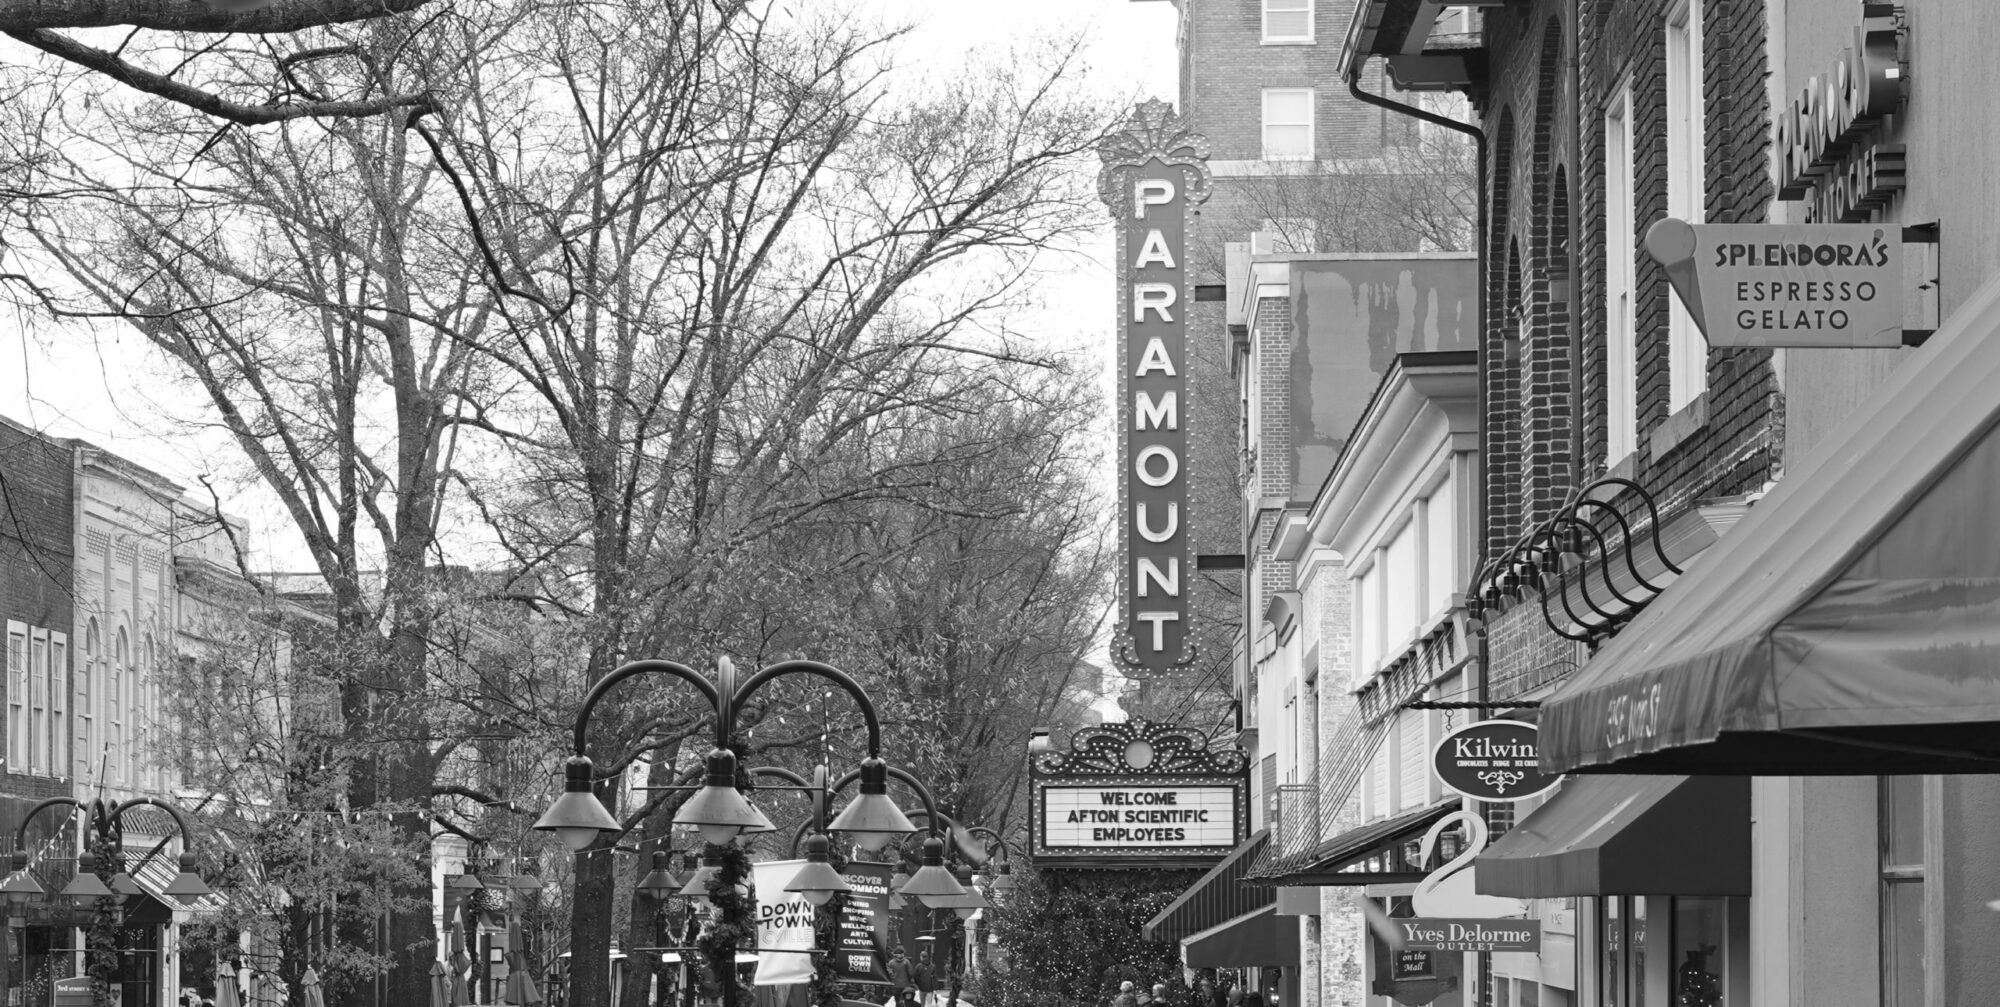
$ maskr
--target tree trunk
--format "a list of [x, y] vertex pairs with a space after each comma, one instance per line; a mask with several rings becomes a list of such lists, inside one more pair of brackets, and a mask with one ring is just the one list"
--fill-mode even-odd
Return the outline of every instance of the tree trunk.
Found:
[[609, 953], [615, 874], [611, 844], [607, 842], [595, 846], [576, 856], [574, 871], [576, 887], [573, 902], [571, 930], [572, 957], [569, 971], [570, 1007], [610, 1007]]

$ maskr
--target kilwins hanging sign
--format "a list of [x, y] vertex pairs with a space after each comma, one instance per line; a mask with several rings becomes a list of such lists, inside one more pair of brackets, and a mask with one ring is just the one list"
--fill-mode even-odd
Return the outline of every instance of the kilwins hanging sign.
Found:
[[1520, 721], [1491, 720], [1472, 723], [1445, 736], [1433, 751], [1433, 770], [1445, 788], [1478, 801], [1510, 803], [1542, 793], [1560, 782], [1560, 775], [1543, 775], [1539, 769], [1538, 727]]
[[1030, 761], [1032, 853], [1037, 866], [1118, 867], [1140, 862], [1157, 867], [1207, 867], [1236, 847], [1246, 837], [1247, 755], [1238, 747], [1212, 747], [1199, 732], [1141, 720], [1085, 728], [1074, 736], [1069, 751], [1040, 752]]
[[1188, 526], [1188, 439], [1183, 423], [1189, 414], [1186, 311], [1192, 300], [1192, 286], [1185, 267], [1186, 236], [1193, 207], [1208, 196], [1207, 140], [1188, 131], [1167, 103], [1155, 100], [1138, 105], [1126, 128], [1103, 145], [1099, 193], [1112, 212], [1117, 236], [1117, 295], [1120, 384], [1118, 460], [1121, 492], [1120, 634], [1113, 651], [1128, 674], [1159, 675], [1191, 662], [1189, 590], [1193, 578], [1194, 556]]

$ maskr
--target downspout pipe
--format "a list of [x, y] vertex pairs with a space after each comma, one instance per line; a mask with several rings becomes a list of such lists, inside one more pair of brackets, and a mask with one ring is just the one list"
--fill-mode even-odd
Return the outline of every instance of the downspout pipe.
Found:
[[[1490, 455], [1488, 408], [1489, 359], [1485, 349], [1487, 335], [1485, 323], [1488, 282], [1488, 142], [1482, 128], [1362, 90], [1358, 80], [1366, 61], [1357, 59], [1350, 63], [1346, 80], [1351, 95], [1359, 101], [1469, 136], [1474, 141], [1476, 162], [1476, 232], [1473, 239], [1476, 265], [1475, 330], [1479, 348], [1477, 401], [1479, 410], [1482, 485], [1474, 500], [1479, 557], [1483, 559], [1487, 552], [1485, 467]], [[1476, 634], [1478, 663], [1477, 698], [1481, 704], [1491, 701], [1485, 632]], [[1467, 593], [1478, 591], [1476, 578]]]

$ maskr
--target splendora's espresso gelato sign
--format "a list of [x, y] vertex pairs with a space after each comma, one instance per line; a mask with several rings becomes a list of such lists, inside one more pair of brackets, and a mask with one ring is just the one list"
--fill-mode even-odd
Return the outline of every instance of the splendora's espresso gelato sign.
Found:
[[1519, 721], [1491, 720], [1470, 724], [1445, 736], [1433, 751], [1433, 769], [1443, 786], [1473, 800], [1509, 803], [1539, 794], [1558, 784], [1560, 776], [1544, 776], [1539, 769], [1538, 727]]
[[1866, 224], [1693, 224], [1668, 217], [1654, 224], [1646, 233], [1645, 248], [1665, 268], [1671, 284], [1713, 348], [1774, 347], [1899, 347], [1904, 344], [1904, 255], [1900, 225]]

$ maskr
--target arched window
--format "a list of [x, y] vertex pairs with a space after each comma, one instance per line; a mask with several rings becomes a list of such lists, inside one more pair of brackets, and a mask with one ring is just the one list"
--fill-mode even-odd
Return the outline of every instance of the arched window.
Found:
[[158, 721], [157, 697], [155, 693], [157, 672], [157, 654], [154, 635], [149, 631], [145, 637], [141, 662], [132, 675], [134, 700], [131, 704], [135, 747], [143, 744], [147, 749], [141, 758], [135, 751], [136, 765], [142, 769], [133, 774], [138, 777], [142, 770], [147, 786], [156, 788], [159, 780], [159, 761], [153, 750], [154, 741], [150, 727]]
[[101, 629], [98, 619], [93, 616], [87, 620], [84, 644], [84, 660], [74, 675], [75, 763], [74, 775], [79, 779], [88, 778], [97, 752], [97, 737], [95, 731], [94, 681], [102, 672], [102, 648]]

